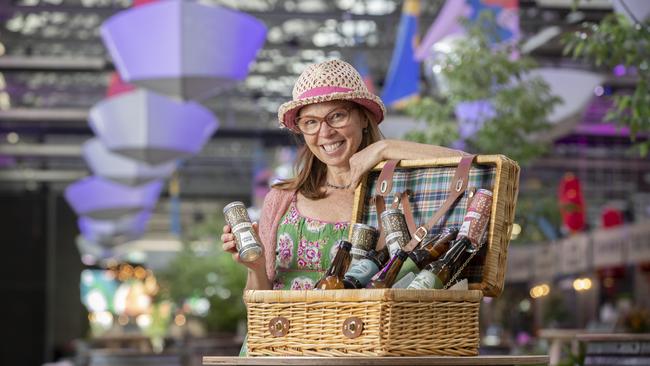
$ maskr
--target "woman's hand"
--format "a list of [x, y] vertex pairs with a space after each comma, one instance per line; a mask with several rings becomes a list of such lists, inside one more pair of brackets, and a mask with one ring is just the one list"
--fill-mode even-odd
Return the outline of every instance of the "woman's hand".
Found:
[[[231, 253], [234, 261], [242, 264], [255, 272], [260, 271], [265, 271], [265, 258], [264, 253], [257, 259], [252, 262], [245, 262], [240, 259], [237, 247], [236, 248], [235, 236], [232, 232], [230, 225], [225, 225], [223, 228], [223, 232], [221, 236], [221, 239], [223, 243], [222, 247], [224, 251]], [[258, 233], [258, 224], [253, 222], [252, 226], [256, 233]]]
[[386, 141], [380, 140], [368, 146], [351, 156], [349, 161], [350, 167], [350, 185], [349, 189], [354, 190], [362, 179], [363, 175], [369, 171], [384, 159], [383, 153], [386, 147]]

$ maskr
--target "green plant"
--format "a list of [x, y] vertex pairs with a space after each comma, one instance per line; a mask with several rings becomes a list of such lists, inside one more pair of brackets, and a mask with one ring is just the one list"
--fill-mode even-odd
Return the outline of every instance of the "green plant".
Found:
[[543, 312], [542, 316], [543, 320], [543, 326], [552, 328], [564, 326], [570, 319], [570, 313], [566, 306], [565, 301], [561, 293], [554, 291], [544, 299], [545, 303], [543, 308]]
[[581, 342], [577, 344], [577, 348], [574, 353], [573, 348], [571, 344], [565, 344], [563, 347], [563, 355], [567, 355], [561, 359], [558, 366], [580, 366], [584, 365], [586, 356], [586, 348], [585, 343]]
[[517, 200], [517, 204], [515, 218], [515, 222], [521, 226], [521, 233], [512, 241], [516, 243], [532, 243], [543, 242], [555, 239], [554, 234], [559, 234], [559, 229], [561, 226], [561, 220], [557, 198], [553, 193], [548, 190], [542, 189], [535, 189], [525, 192], [521, 192]]
[[620, 14], [609, 14], [598, 24], [586, 22], [582, 24], [580, 29], [564, 38], [565, 47], [564, 54], [572, 54], [574, 58], [581, 57], [589, 58], [598, 66], [604, 66], [609, 68], [620, 65], [636, 70], [637, 80], [634, 90], [628, 94], [613, 95], [614, 107], [606, 114], [606, 121], [615, 121], [622, 126], [630, 128], [630, 139], [635, 142], [641, 156], [647, 156], [650, 149], [650, 139], [640, 143], [636, 140], [638, 135], [650, 133], [650, 18], [644, 21], [632, 23], [624, 16]]
[[206, 328], [210, 331], [235, 331], [240, 321], [246, 318], [246, 310], [242, 300], [242, 294], [246, 279], [246, 271], [244, 267], [233, 261], [230, 253], [223, 251], [217, 239], [220, 235], [224, 223], [221, 212], [208, 218], [203, 223], [195, 225], [185, 240], [184, 247], [178, 254], [165, 271], [159, 275], [163, 297], [166, 297], [181, 305], [190, 298], [206, 298], [210, 304], [210, 310], [204, 316]]
[[523, 56], [513, 57], [517, 50], [515, 45], [507, 45], [495, 48], [490, 41], [495, 33], [495, 22], [488, 13], [482, 13], [478, 22], [472, 23], [465, 22], [468, 36], [460, 40], [450, 52], [442, 56], [439, 64], [441, 76], [446, 83], [447, 91], [411, 102], [405, 112], [418, 120], [424, 120], [428, 125], [426, 130], [409, 133], [406, 137], [414, 141], [443, 145], [448, 145], [462, 137], [459, 131], [459, 125], [454, 116], [455, 109], [461, 103], [476, 101], [486, 102], [492, 110], [482, 116], [483, 121], [474, 134], [465, 138], [466, 148], [484, 153], [500, 153], [524, 163], [542, 154], [550, 143], [538, 137], [551, 127], [546, 117], [561, 100], [551, 94], [548, 85], [541, 79], [528, 76], [528, 72], [534, 68], [535, 64], [531, 58]]

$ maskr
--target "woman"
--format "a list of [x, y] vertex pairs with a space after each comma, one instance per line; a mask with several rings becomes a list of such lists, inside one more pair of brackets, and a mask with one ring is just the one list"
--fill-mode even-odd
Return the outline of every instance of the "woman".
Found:
[[354, 190], [363, 175], [381, 161], [392, 159], [428, 159], [436, 157], [459, 156], [462, 152], [442, 147], [395, 140], [382, 140], [378, 125], [384, 118], [385, 108], [380, 98], [368, 91], [358, 72], [348, 63], [338, 60], [332, 60], [311, 65], [300, 75], [293, 89], [293, 100], [280, 106], [278, 116], [281, 125], [302, 136], [304, 140], [296, 163], [297, 176], [273, 186], [264, 201], [258, 230], [264, 249], [265, 256], [252, 263], [240, 262], [229, 225], [224, 226], [222, 235], [223, 249], [232, 253], [234, 260], [248, 266], [247, 289], [311, 289], [330, 264], [335, 252], [334, 242], [347, 237], [353, 206]]

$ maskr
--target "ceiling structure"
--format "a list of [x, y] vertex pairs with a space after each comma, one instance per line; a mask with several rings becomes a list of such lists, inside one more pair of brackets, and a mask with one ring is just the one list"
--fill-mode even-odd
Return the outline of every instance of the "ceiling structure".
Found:
[[[93, 136], [86, 122], [89, 108], [105, 97], [109, 76], [114, 69], [99, 36], [99, 27], [108, 17], [131, 6], [129, 0], [0, 0], [0, 188], [32, 189], [48, 182], [57, 189], [86, 174], [87, 170], [80, 154], [80, 143]], [[190, 195], [224, 197], [245, 197], [249, 195], [255, 157], [270, 147], [284, 145], [293, 140], [286, 132], [277, 129], [276, 111], [279, 104], [291, 98], [291, 85], [306, 65], [334, 57], [352, 61], [360, 52], [366, 57], [370, 73], [379, 89], [389, 65], [401, 11], [401, 0], [245, 0], [207, 0], [200, 3], [226, 6], [246, 12], [262, 20], [269, 29], [266, 43], [252, 66], [249, 77], [233, 90], [204, 101], [220, 120], [220, 128], [200, 155], [188, 160], [181, 168], [183, 192]], [[563, 33], [574, 29], [581, 20], [598, 21], [612, 10], [606, 1], [591, 0], [588, 7], [572, 11], [569, 5], [573, 1], [548, 1], [520, 0], [520, 23], [523, 36], [527, 39], [552, 26], [558, 26]], [[558, 36], [554, 36], [538, 45], [531, 53], [544, 65], [587, 67], [579, 62], [563, 58]], [[422, 1], [421, 30], [422, 35], [435, 18], [444, 1]]]

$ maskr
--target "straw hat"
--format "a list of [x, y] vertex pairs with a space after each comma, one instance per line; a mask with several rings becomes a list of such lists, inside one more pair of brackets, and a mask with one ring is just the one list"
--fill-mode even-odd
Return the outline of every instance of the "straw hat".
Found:
[[300, 109], [306, 105], [335, 100], [348, 100], [364, 106], [374, 115], [376, 123], [380, 123], [383, 119], [385, 114], [385, 107], [380, 98], [368, 90], [359, 73], [349, 63], [335, 59], [308, 66], [299, 77], [294, 86], [292, 94], [293, 100], [280, 105], [278, 112], [278, 118], [281, 126], [291, 129], [295, 129], [295, 119]]

